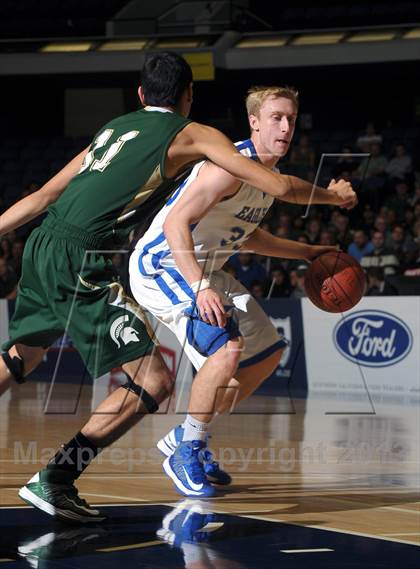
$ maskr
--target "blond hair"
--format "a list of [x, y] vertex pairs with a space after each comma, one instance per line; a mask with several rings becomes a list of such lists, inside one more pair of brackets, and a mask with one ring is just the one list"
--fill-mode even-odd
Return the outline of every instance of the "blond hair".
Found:
[[287, 86], [283, 87], [273, 86], [270, 87], [266, 86], [254, 86], [249, 89], [246, 99], [246, 105], [248, 116], [253, 115], [258, 116], [261, 108], [265, 100], [270, 97], [274, 97], [277, 98], [282, 97], [290, 99], [294, 103], [297, 112], [299, 106], [298, 93], [294, 88]]

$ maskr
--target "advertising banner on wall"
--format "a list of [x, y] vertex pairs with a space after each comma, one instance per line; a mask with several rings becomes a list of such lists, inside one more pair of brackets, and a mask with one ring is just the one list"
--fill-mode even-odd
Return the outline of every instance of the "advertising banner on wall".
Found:
[[[273, 323], [289, 342], [277, 370], [262, 384], [257, 393], [287, 397], [304, 397], [308, 388], [312, 394], [320, 393], [326, 401], [335, 401], [333, 412], [369, 412], [375, 400], [387, 398], [396, 402], [402, 397], [416, 401], [420, 400], [420, 297], [365, 297], [354, 309], [342, 314], [329, 314], [318, 309], [308, 300], [274, 299], [260, 303]], [[90, 382], [81, 359], [68, 338], [59, 341], [48, 353], [44, 361], [30, 378], [51, 381], [55, 376], [60, 383]], [[175, 336], [163, 326], [158, 326], [157, 335], [160, 341], [160, 350], [169, 368], [177, 378], [176, 390], [167, 410], [181, 412], [186, 410], [193, 374], [192, 368]], [[94, 381], [92, 409], [126, 378], [119, 369]], [[13, 303], [0, 299], [0, 341], [6, 340], [9, 317], [13, 310]], [[357, 402], [356, 406], [346, 404], [351, 400]]]
[[341, 399], [350, 394], [360, 394], [360, 400], [368, 403], [376, 395], [419, 397], [420, 393], [420, 297], [364, 297], [354, 309], [342, 314], [329, 314], [318, 309], [307, 299], [303, 299], [302, 305], [308, 384], [309, 391], [339, 394]]

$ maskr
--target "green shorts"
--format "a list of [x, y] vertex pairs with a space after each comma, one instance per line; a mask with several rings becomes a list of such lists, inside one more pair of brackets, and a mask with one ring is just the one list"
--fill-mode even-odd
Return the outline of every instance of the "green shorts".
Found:
[[1, 347], [6, 351], [17, 343], [31, 346], [47, 348], [65, 333], [68, 333], [94, 379], [116, 367], [150, 353], [154, 347], [153, 334], [146, 317], [135, 301], [125, 295], [121, 285], [116, 281], [111, 261], [106, 259], [100, 251], [98, 239], [62, 221], [50, 221], [48, 217], [41, 227], [33, 231], [26, 244], [23, 256], [22, 275], [19, 285], [15, 311], [9, 326], [9, 340]]

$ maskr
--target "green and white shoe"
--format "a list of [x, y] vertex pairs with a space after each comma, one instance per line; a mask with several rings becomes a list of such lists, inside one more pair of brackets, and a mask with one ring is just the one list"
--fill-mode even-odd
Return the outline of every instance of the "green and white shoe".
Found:
[[79, 523], [91, 523], [100, 522], [106, 519], [99, 511], [93, 508], [84, 500], [78, 496], [78, 491], [72, 482], [66, 481], [65, 476], [61, 476], [61, 473], [44, 469], [33, 476], [19, 491], [20, 498], [30, 505], [41, 510], [46, 513], [63, 521]]
[[76, 555], [83, 555], [93, 553], [95, 547], [91, 542], [103, 537], [106, 531], [100, 527], [88, 527], [84, 526], [66, 530], [61, 532], [51, 531], [29, 540], [25, 539], [17, 547], [18, 555], [26, 560], [30, 566], [36, 569], [49, 566], [49, 564], [42, 564], [43, 560], [59, 559]]

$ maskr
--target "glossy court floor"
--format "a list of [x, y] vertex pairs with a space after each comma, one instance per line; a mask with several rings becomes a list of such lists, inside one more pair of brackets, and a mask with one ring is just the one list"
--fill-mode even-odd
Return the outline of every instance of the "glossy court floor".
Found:
[[[419, 435], [420, 431], [419, 400], [395, 396], [338, 400], [336, 396], [312, 394], [306, 399], [256, 395], [239, 408], [237, 413], [217, 418], [210, 444], [220, 462], [233, 474], [234, 483], [213, 500], [198, 501], [183, 499], [162, 472], [160, 455], [155, 446], [156, 441], [181, 419], [182, 415], [160, 414], [148, 417], [111, 448], [104, 451], [78, 482], [80, 494], [93, 504], [98, 504], [108, 517], [104, 523], [89, 527], [65, 526], [22, 504], [17, 495], [19, 487], [48, 460], [59, 444], [67, 440], [78, 430], [90, 413], [93, 388], [84, 386], [76, 407], [73, 400], [78, 387], [70, 384], [55, 386], [54, 401], [48, 400], [48, 382], [30, 382], [14, 389], [0, 399], [0, 568], [48, 567], [119, 568], [124, 564], [139, 568], [187, 567], [191, 569], [224, 568], [389, 568], [420, 569]], [[45, 401], [49, 401], [48, 413], [44, 413]]]

